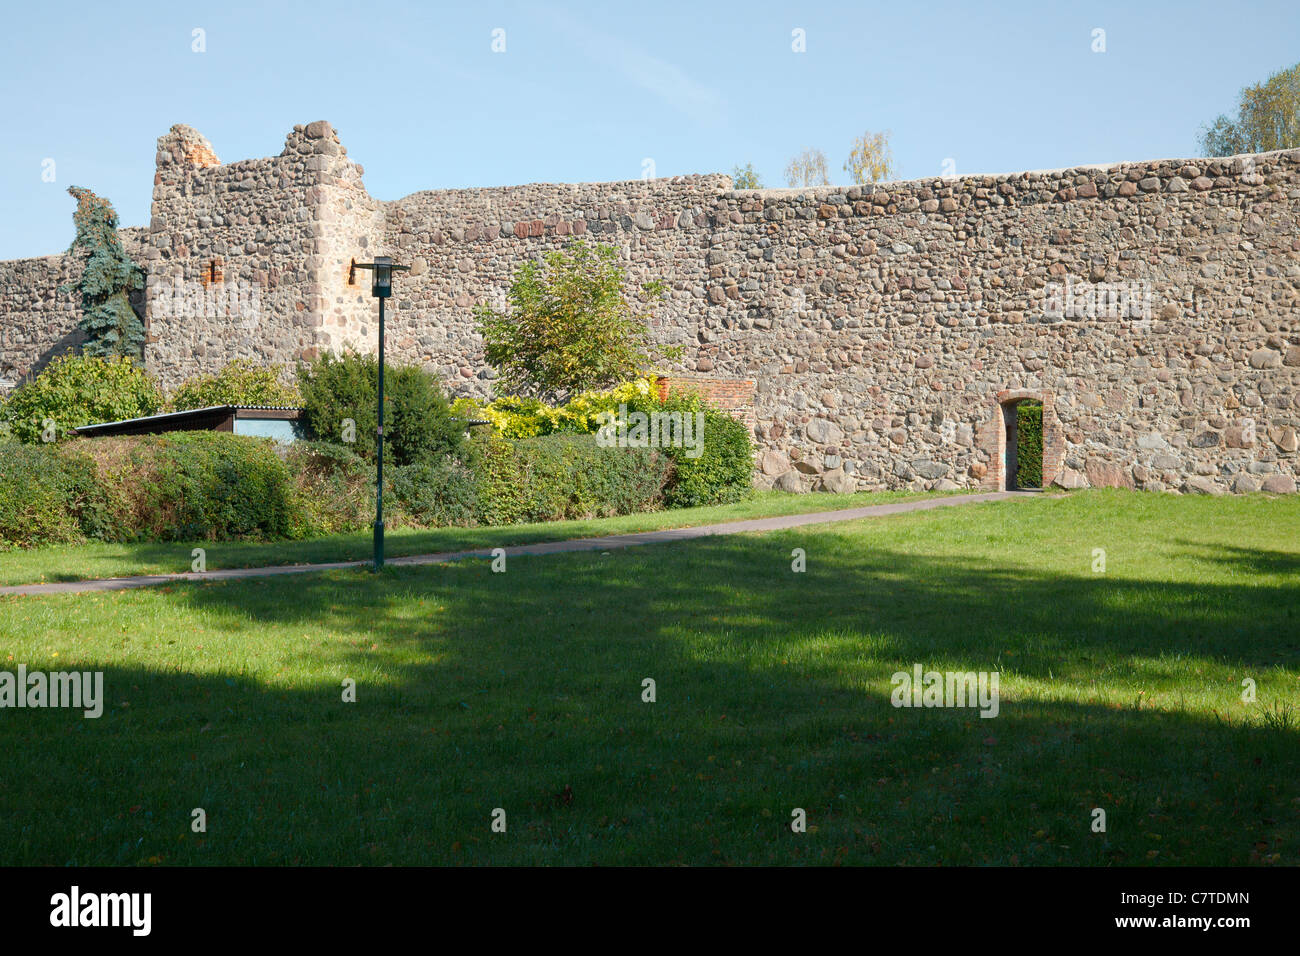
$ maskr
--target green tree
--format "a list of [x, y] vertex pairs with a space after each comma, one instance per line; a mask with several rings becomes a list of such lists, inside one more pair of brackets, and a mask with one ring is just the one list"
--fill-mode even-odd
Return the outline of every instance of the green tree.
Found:
[[157, 413], [162, 407], [162, 396], [155, 382], [127, 356], [106, 358], [68, 353], [51, 362], [40, 374], [14, 391], [0, 411], [1, 432], [7, 431], [20, 441], [30, 443], [62, 439], [75, 427], [147, 416]]
[[786, 183], [791, 187], [801, 187], [830, 185], [825, 154], [820, 149], [805, 149], [802, 153], [791, 160], [787, 165], [785, 172]]
[[644, 285], [640, 303], [633, 302], [626, 292], [626, 274], [615, 247], [574, 241], [567, 250], [553, 250], [519, 268], [507, 292], [509, 311], [502, 313], [485, 305], [476, 307], [487, 360], [500, 373], [499, 388], [506, 394], [543, 397], [555, 400], [592, 389], [610, 387], [644, 373], [656, 356], [675, 357], [681, 349], [651, 347], [647, 314], [640, 306], [663, 295], [663, 286], [655, 281]]
[[229, 363], [215, 375], [200, 376], [187, 381], [180, 386], [172, 397], [171, 405], [177, 411], [224, 405], [271, 406], [296, 406], [301, 398], [296, 389], [282, 383], [274, 369], [256, 365], [248, 359], [239, 359]]
[[746, 163], [744, 167], [738, 165], [734, 167], [732, 172], [733, 188], [738, 189], [763, 189], [763, 183], [751, 163]]
[[117, 234], [118, 217], [110, 202], [85, 188], [73, 186], [67, 191], [79, 202], [73, 216], [76, 232], [68, 253], [82, 252], [87, 256], [80, 279], [62, 288], [63, 292], [74, 291], [80, 294], [82, 313], [79, 325], [88, 338], [81, 348], [87, 354], [100, 357], [121, 356], [139, 359], [143, 356], [144, 326], [130, 303], [130, 292], [142, 288], [144, 283], [143, 272], [128, 256]]
[[1263, 83], [1243, 89], [1240, 94], [1236, 119], [1221, 113], [1211, 125], [1201, 128], [1200, 141], [1205, 156], [1224, 156], [1300, 147], [1300, 63], [1272, 75]]
[[853, 184], [864, 184], [885, 181], [893, 178], [895, 172], [890, 144], [890, 132], [872, 133], [868, 131], [856, 140], [843, 169], [851, 175]]
[[[298, 366], [298, 386], [302, 396], [302, 423], [316, 440], [344, 446], [370, 461], [374, 461], [377, 424], [378, 362], [375, 356], [350, 353], [336, 358], [328, 352], [314, 362]], [[402, 466], [460, 453], [465, 423], [454, 416], [435, 378], [417, 366], [393, 366], [385, 364], [385, 460]]]

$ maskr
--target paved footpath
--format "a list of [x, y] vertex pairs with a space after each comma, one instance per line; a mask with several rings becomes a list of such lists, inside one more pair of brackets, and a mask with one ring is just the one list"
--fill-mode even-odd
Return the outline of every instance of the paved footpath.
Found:
[[[548, 554], [621, 548], [723, 535], [781, 530], [809, 525], [848, 521], [983, 502], [1032, 498], [1036, 495], [1019, 492], [988, 492], [819, 512], [735, 521], [716, 524], [504, 547], [507, 556]], [[182, 581], [216, 581], [325, 571], [370, 565], [369, 559], [342, 562], [231, 569], [111, 578], [0, 587], [0, 595], [39, 595], [132, 589]], [[474, 558], [492, 558], [494, 548], [483, 549], [389, 558], [385, 564], [396, 566], [428, 565]]]

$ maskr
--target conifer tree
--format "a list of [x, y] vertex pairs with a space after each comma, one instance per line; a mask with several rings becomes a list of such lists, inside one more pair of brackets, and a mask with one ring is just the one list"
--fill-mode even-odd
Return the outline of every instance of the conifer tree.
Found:
[[64, 287], [63, 291], [77, 291], [81, 297], [82, 316], [79, 325], [88, 337], [82, 347], [83, 353], [100, 357], [127, 356], [138, 360], [143, 356], [144, 326], [130, 303], [130, 292], [143, 287], [144, 273], [128, 256], [117, 234], [118, 217], [110, 202], [87, 189], [73, 186], [67, 191], [79, 202], [73, 218], [77, 232], [68, 253], [80, 251], [88, 254], [79, 281]]

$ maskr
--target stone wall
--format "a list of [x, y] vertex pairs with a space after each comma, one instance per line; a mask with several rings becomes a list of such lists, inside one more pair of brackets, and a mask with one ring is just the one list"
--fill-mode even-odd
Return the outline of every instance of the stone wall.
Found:
[[[0, 261], [0, 395], [38, 372], [54, 357], [78, 346], [84, 337], [78, 328], [79, 302], [76, 293], [59, 291], [61, 287], [77, 280], [84, 264], [84, 255], [72, 256], [67, 254], [27, 259]], [[128, 254], [142, 265], [144, 260], [146, 230], [139, 228], [119, 229], [119, 235]]]
[[[500, 307], [517, 266], [577, 237], [617, 246], [634, 283], [662, 280], [668, 296], [655, 310], [654, 337], [685, 349], [671, 376], [753, 382], [751, 419], [760, 448], [760, 483], [800, 489], [1004, 487], [1007, 421], [1013, 403], [1030, 398], [1044, 403], [1045, 478], [1067, 486], [1106, 485], [1207, 492], [1294, 489], [1300, 409], [1300, 151], [1198, 161], [1171, 160], [1004, 175], [940, 178], [848, 188], [734, 191], [726, 176], [695, 176], [636, 182], [422, 192], [388, 203], [373, 200], [328, 122], [294, 127], [280, 156], [221, 165], [202, 136], [180, 125], [160, 139], [152, 221], [141, 262], [150, 270], [148, 365], [169, 385], [238, 357], [252, 357], [283, 368], [325, 349], [373, 348], [375, 307], [367, 273], [349, 268], [378, 254], [428, 262], [425, 275], [398, 275], [389, 308], [388, 356], [435, 369], [454, 393], [484, 395], [492, 390], [472, 309], [485, 303]], [[6, 332], [0, 359], [18, 368], [72, 327], [49, 295], [55, 265], [46, 259], [0, 264], [0, 297]], [[178, 274], [193, 282], [242, 280], [262, 291], [256, 316], [163, 314], [158, 289]]]
[[[278, 157], [220, 164], [210, 144], [192, 128], [178, 125], [159, 140], [147, 268], [150, 276], [146, 364], [169, 387], [200, 372], [211, 371], [236, 358], [250, 358], [288, 371], [298, 359], [362, 344], [369, 334], [369, 283], [348, 285], [351, 258], [363, 254], [382, 231], [382, 210], [361, 185], [361, 167], [349, 161], [330, 124], [319, 122], [295, 127]], [[247, 312], [205, 304], [199, 315], [194, 308], [163, 308], [160, 291], [178, 282], [205, 287], [220, 284], [255, 291], [257, 304]]]

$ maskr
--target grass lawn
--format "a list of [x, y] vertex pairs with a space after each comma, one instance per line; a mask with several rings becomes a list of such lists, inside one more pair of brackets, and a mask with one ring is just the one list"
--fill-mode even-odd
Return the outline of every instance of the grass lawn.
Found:
[[[67, 710], [0, 710], [0, 864], [71, 864], [1297, 864], [1300, 849], [1300, 497], [1173, 497], [1151, 493], [1091, 492], [611, 552], [511, 558], [505, 574], [485, 562], [182, 585], [113, 593], [0, 599], [0, 670], [103, 670], [107, 705], [98, 721]], [[917, 664], [928, 670], [1000, 672], [1000, 715], [988, 720], [969, 709], [891, 707], [891, 675]], [[807, 810], [808, 832], [790, 832], [791, 809]], [[207, 810], [208, 832], [190, 832], [194, 807]], [[506, 810], [507, 833], [490, 831], [493, 808]], [[341, 702], [344, 678], [357, 681], [357, 703]], [[791, 571], [792, 549], [806, 550], [807, 572]], [[1091, 832], [1094, 807], [1106, 810], [1106, 833]], [[645, 677], [656, 680], [657, 703], [641, 701]], [[1255, 680], [1258, 701], [1242, 702], [1242, 679]], [[1105, 573], [1093, 571], [1096, 548], [1105, 549]]]
[[[0, 586], [123, 576], [185, 572], [191, 570], [192, 548], [204, 548], [207, 569], [329, 562], [368, 559], [373, 551], [372, 531], [300, 541], [254, 542], [91, 543], [0, 552]], [[428, 530], [388, 527], [386, 534], [386, 555], [390, 557], [437, 552], [468, 550], [610, 534], [639, 532], [764, 517], [860, 507], [953, 493], [863, 492], [852, 494], [797, 494], [761, 490], [745, 501], [728, 505], [670, 510], [600, 519], [479, 528], [443, 528]]]

